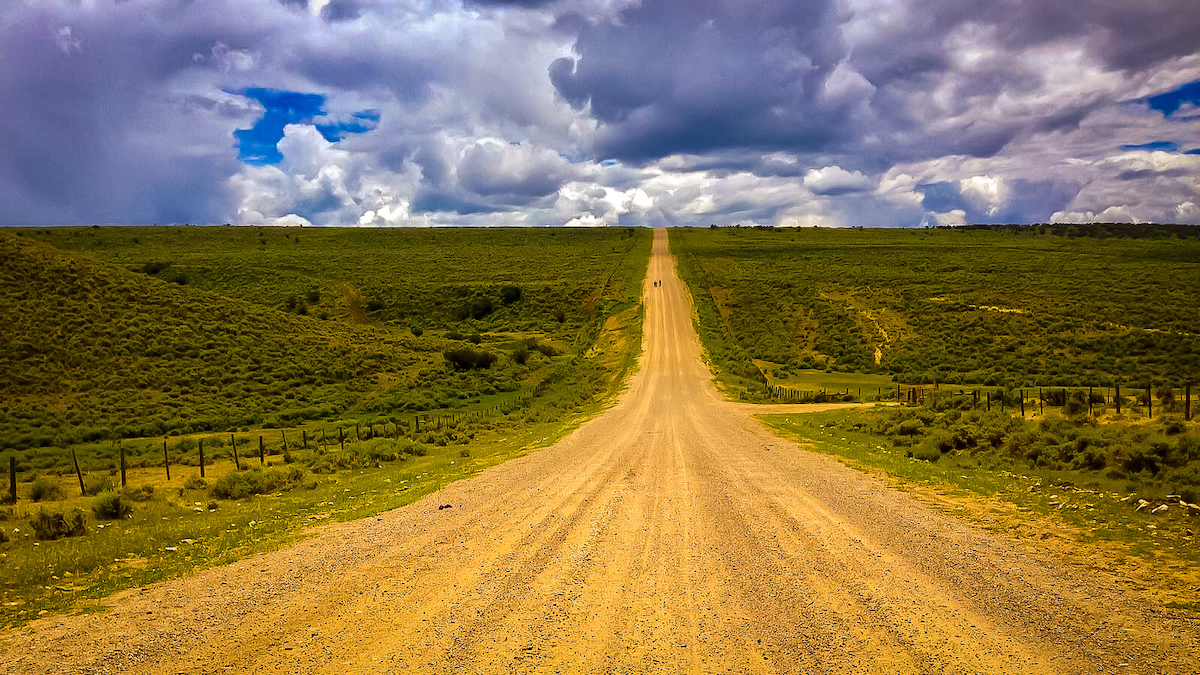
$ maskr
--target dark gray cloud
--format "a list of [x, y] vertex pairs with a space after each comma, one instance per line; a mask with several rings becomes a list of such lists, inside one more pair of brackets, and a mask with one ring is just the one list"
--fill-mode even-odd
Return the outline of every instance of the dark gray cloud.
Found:
[[[207, 15], [198, 25], [184, 25], [189, 15], [204, 15], [200, 8], [175, 7], [170, 13], [145, 15], [137, 7], [117, 5], [104, 14], [77, 10], [65, 12], [48, 3], [10, 9], [0, 22], [0, 101], [0, 133], [5, 147], [0, 153], [0, 181], [7, 196], [4, 218], [8, 223], [153, 222], [209, 221], [221, 218], [230, 198], [224, 179], [239, 168], [227, 147], [199, 147], [206, 132], [226, 133], [237, 107], [195, 96], [181, 96], [164, 86], [175, 74], [197, 66], [197, 55], [212, 60], [214, 46], [223, 39], [232, 44], [254, 42], [257, 36], [253, 20], [236, 26]], [[211, 63], [200, 67], [217, 68], [221, 64]]]
[[548, 73], [558, 92], [578, 110], [586, 105], [604, 128], [597, 150], [603, 155], [642, 162], [674, 153], [699, 153], [732, 148], [821, 150], [838, 136], [838, 127], [830, 123], [838, 106], [822, 105], [821, 89], [843, 54], [836, 7], [831, 0], [784, 0], [753, 3], [728, 3], [717, 0], [644, 2], [621, 13], [619, 23], [584, 25], [575, 45], [577, 59], [563, 58], [553, 62]]

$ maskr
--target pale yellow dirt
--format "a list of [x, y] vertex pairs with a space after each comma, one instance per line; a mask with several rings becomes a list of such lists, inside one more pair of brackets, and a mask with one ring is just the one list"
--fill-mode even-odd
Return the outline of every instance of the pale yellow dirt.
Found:
[[1155, 608], [1137, 599], [1122, 580], [1061, 563], [1002, 535], [984, 532], [938, 512], [876, 479], [766, 433], [745, 406], [723, 402], [712, 387], [690, 319], [690, 303], [659, 230], [646, 287], [645, 345], [640, 369], [617, 405], [557, 444], [455, 484], [413, 505], [361, 521], [325, 526], [303, 544], [204, 573], [118, 594], [105, 614], [44, 619], [0, 637], [0, 673], [86, 672], [91, 673], [526, 673], [1194, 673], [1200, 671], [1197, 615]]

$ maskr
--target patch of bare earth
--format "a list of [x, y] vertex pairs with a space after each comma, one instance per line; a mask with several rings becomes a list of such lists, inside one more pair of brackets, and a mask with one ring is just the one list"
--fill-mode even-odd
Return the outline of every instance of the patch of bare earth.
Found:
[[0, 670], [7, 673], [447, 672], [694, 673], [1197, 673], [1200, 645], [1195, 616], [1145, 605], [1117, 577], [1056, 561], [1012, 538], [969, 526], [874, 478], [770, 435], [741, 406], [720, 401], [700, 357], [685, 289], [674, 273], [664, 231], [658, 231], [646, 290], [645, 344], [640, 369], [620, 403], [559, 443], [379, 517], [322, 527], [305, 543], [198, 575], [118, 594], [106, 613], [48, 618], [0, 636]]

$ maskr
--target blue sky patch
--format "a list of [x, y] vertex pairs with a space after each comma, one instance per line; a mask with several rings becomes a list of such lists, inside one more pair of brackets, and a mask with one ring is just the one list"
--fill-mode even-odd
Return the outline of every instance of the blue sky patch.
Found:
[[1155, 141], [1141, 144], [1127, 144], [1121, 146], [1122, 150], [1131, 151], [1141, 150], [1152, 151], [1159, 150], [1171, 152], [1178, 152], [1178, 144], [1168, 141]]
[[229, 92], [258, 101], [264, 108], [263, 114], [251, 128], [235, 130], [234, 135], [237, 142], [239, 160], [250, 165], [268, 165], [281, 163], [283, 157], [277, 146], [284, 136], [284, 128], [290, 124], [311, 124], [331, 143], [341, 141], [349, 134], [369, 132], [379, 124], [380, 112], [369, 110], [353, 113], [349, 121], [342, 122], [326, 120], [325, 99], [324, 95], [265, 88], [247, 88]]
[[1165, 117], [1171, 117], [1185, 102], [1200, 106], [1200, 81], [1194, 81], [1176, 89], [1148, 97], [1146, 101], [1150, 108], [1162, 112]]
[[328, 142], [337, 142], [344, 139], [348, 134], [364, 133], [377, 127], [380, 119], [380, 112], [371, 110], [352, 113], [350, 122], [318, 123], [314, 125]]

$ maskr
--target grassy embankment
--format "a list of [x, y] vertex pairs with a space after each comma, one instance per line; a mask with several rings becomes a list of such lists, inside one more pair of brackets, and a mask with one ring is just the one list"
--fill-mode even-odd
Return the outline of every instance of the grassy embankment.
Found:
[[[247, 228], [72, 228], [4, 233], [0, 240], [0, 319], [6, 323], [0, 366], [11, 375], [0, 384], [0, 445], [19, 460], [18, 503], [0, 511], [0, 554], [6, 573], [0, 607], [0, 624], [15, 625], [45, 612], [84, 607], [115, 590], [221, 563], [291, 541], [310, 523], [359, 517], [412, 502], [443, 484], [508, 459], [559, 436], [607, 401], [635, 361], [641, 330], [640, 284], [650, 252], [648, 231], [434, 231], [262, 230]], [[38, 541], [32, 521], [42, 512], [85, 517], [85, 536]], [[133, 511], [123, 519], [105, 520], [93, 508], [113, 504]], [[73, 469], [72, 450], [82, 466], [89, 495], [82, 497]], [[128, 488], [119, 489], [121, 449], [126, 455]], [[164, 444], [172, 464], [170, 482], [162, 468]], [[205, 457], [205, 480], [199, 478], [201, 446]], [[234, 470], [235, 447], [243, 470]]]
[[[1174, 503], [1151, 515], [1171, 494], [1193, 503], [1200, 501], [1200, 446], [1196, 422], [1183, 421], [1182, 386], [1200, 381], [1200, 339], [1193, 320], [1200, 312], [1200, 245], [1194, 228], [1110, 227], [1093, 229], [909, 230], [692, 230], [673, 232], [672, 242], [698, 307], [698, 329], [722, 388], [745, 400], [767, 400], [764, 383], [797, 390], [848, 391], [865, 399], [894, 397], [896, 382], [927, 384], [925, 405], [880, 410], [768, 417], [768, 425], [856, 466], [880, 470], [914, 489], [924, 485], [965, 505], [964, 496], [984, 499], [984, 517], [1015, 531], [1070, 532], [1074, 541], [1113, 548], [1157, 573], [1160, 599], [1196, 607], [1195, 580], [1183, 571], [1195, 567], [1195, 510]], [[1114, 385], [1121, 385], [1121, 413], [1117, 414]], [[1151, 505], [1135, 511], [1142, 498]]]

